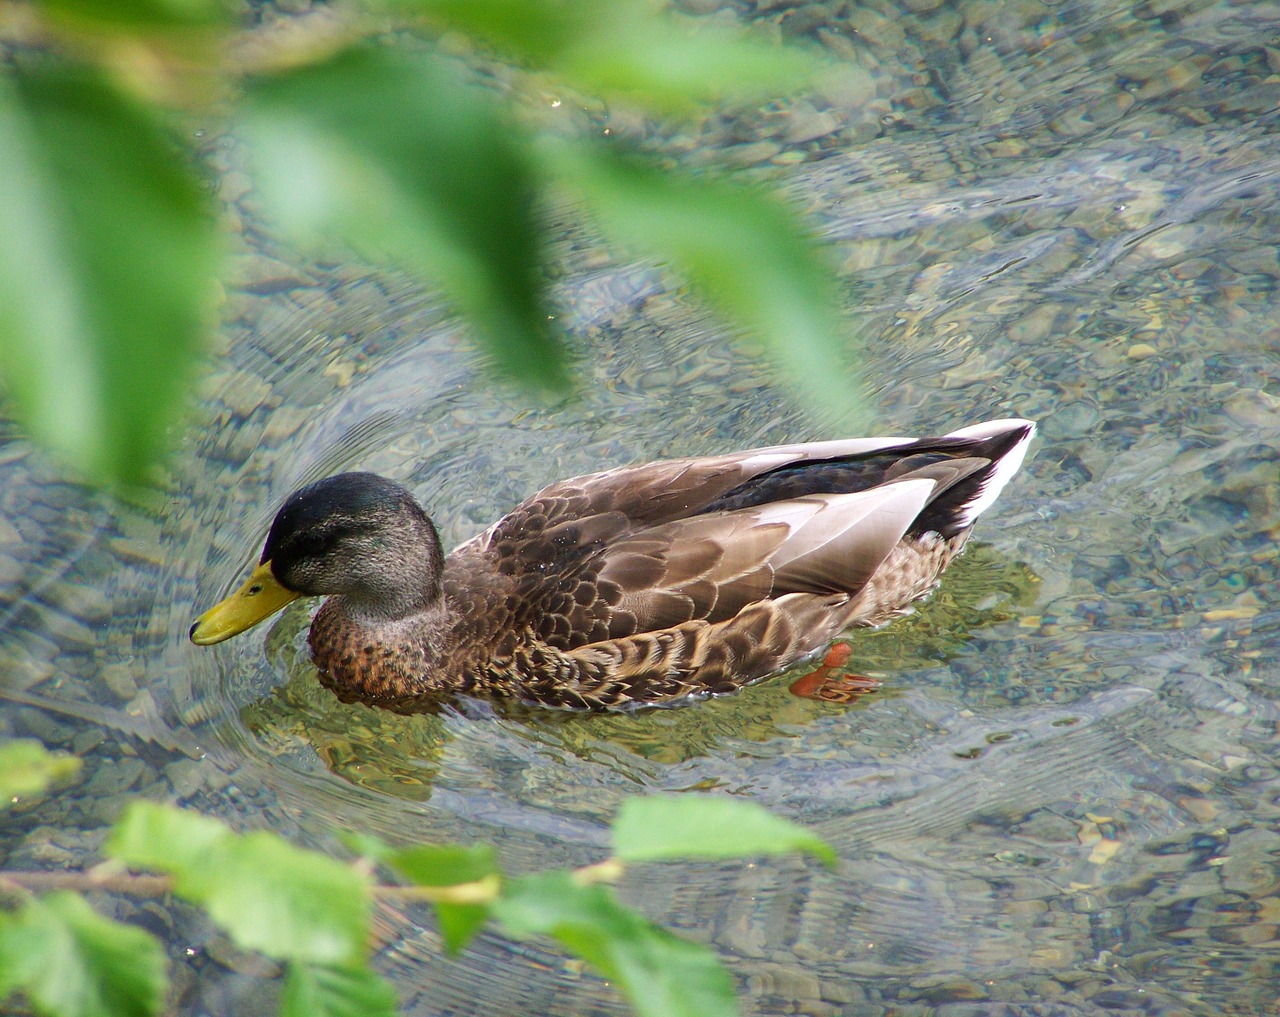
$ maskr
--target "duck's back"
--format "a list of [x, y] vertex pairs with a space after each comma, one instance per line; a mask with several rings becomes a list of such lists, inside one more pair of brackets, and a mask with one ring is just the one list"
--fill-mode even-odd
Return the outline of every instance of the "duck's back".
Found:
[[572, 478], [547, 487], [451, 555], [445, 573], [446, 595], [455, 607], [455, 633], [449, 668], [465, 672], [464, 689], [509, 683], [525, 698], [550, 675], [558, 704], [599, 706], [563, 684], [623, 682], [629, 696], [663, 699], [697, 690], [700, 676], [717, 692], [729, 681], [751, 681], [813, 651], [851, 624], [879, 624], [927, 591], [966, 539], [974, 520], [1016, 471], [1035, 428], [1023, 420], [994, 421], [931, 439], [879, 438], [773, 447], [725, 456], [667, 461]]

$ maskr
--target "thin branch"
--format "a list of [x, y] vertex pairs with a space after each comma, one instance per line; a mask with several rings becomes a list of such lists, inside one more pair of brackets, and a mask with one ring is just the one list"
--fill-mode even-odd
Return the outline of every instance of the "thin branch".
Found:
[[[102, 891], [138, 897], [157, 897], [172, 893], [175, 881], [171, 876], [95, 870], [61, 872], [0, 870], [0, 892], [71, 890], [82, 892]], [[494, 874], [474, 882], [443, 886], [429, 886], [382, 884], [371, 885], [370, 891], [374, 896], [387, 899], [470, 904], [488, 903], [496, 899], [500, 891], [500, 877]]]
[[611, 857], [601, 862], [579, 868], [572, 872], [573, 879], [582, 886], [597, 883], [614, 883], [621, 877], [625, 870], [625, 863], [619, 859]]
[[[161, 897], [174, 891], [174, 878], [166, 875], [134, 874], [121, 870], [112, 863], [88, 870], [56, 872], [41, 871], [0, 870], [0, 892], [44, 892], [54, 890], [72, 890], [82, 892], [101, 891], [139, 897]], [[497, 899], [501, 891], [501, 877], [495, 873], [473, 882], [440, 886], [373, 884], [369, 891], [376, 897], [391, 900], [462, 904], [487, 904]], [[573, 870], [573, 879], [582, 884], [615, 882], [624, 872], [624, 862], [614, 858]]]
[[372, 888], [373, 893], [380, 898], [389, 899], [427, 901], [434, 903], [477, 904], [487, 904], [498, 898], [501, 888], [501, 878], [496, 874], [492, 874], [473, 882], [443, 886], [399, 885], [377, 885]]
[[71, 871], [65, 872], [0, 870], [0, 888], [13, 888], [39, 892], [60, 889], [74, 890], [83, 892], [104, 891], [142, 897], [163, 896], [173, 890], [173, 877], [158, 875], [137, 875], [119, 872]]

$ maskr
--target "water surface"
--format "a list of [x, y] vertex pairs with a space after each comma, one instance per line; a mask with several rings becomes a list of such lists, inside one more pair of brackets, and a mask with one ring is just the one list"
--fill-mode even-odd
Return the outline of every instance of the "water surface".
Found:
[[[852, 639], [858, 670], [882, 679], [882, 691], [842, 706], [791, 697], [785, 676], [717, 701], [617, 718], [465, 709], [409, 718], [340, 703], [317, 685], [304, 650], [310, 603], [212, 652], [184, 640], [192, 616], [241, 580], [281, 499], [302, 482], [346, 467], [383, 471], [418, 491], [449, 543], [468, 537], [547, 481], [612, 465], [835, 435], [659, 269], [619, 260], [569, 221], [556, 255], [557, 290], [584, 378], [578, 399], [547, 407], [491, 383], [463, 331], [432, 296], [384, 271], [305, 264], [263, 242], [245, 260], [225, 318], [226, 355], [216, 360], [164, 493], [151, 504], [118, 505], [65, 481], [9, 427], [0, 450], [0, 656], [10, 696], [0, 717], [5, 734], [34, 735], [86, 758], [80, 785], [0, 816], [0, 846], [12, 866], [90, 865], [125, 793], [175, 801], [324, 846], [336, 826], [428, 841], [490, 839], [511, 871], [601, 859], [609, 820], [623, 796], [651, 791], [739, 794], [817, 829], [842, 855], [837, 873], [798, 859], [635, 868], [621, 892], [653, 918], [717, 948], [735, 974], [746, 1014], [1268, 1014], [1280, 996], [1280, 802], [1275, 531], [1280, 524], [1280, 55], [1280, 16], [1273, 3], [737, 4], [764, 24], [828, 48], [849, 70], [818, 94], [708, 121], [685, 158], [726, 157], [784, 189], [816, 219], [840, 266], [874, 431], [934, 434], [981, 418], [1020, 414], [1042, 423], [1032, 454], [935, 596], [906, 622]], [[459, 959], [445, 959], [427, 913], [381, 910], [379, 959], [413, 1015], [623, 1013], [612, 989], [551, 949], [488, 935]], [[190, 916], [126, 900], [106, 905], [166, 936], [177, 959], [177, 1013], [259, 1013], [276, 983]], [[208, 157], [231, 178], [238, 154], [218, 141]]]

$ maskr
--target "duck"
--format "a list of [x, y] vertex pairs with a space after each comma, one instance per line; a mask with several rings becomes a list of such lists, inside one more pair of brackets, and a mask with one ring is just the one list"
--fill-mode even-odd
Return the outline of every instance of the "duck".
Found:
[[258, 563], [240, 587], [196, 619], [188, 635], [196, 645], [213, 645], [249, 629], [300, 597], [328, 596], [311, 620], [307, 642], [322, 682], [344, 699], [406, 712], [467, 696], [579, 711], [616, 711], [728, 694], [815, 656], [852, 628], [885, 625], [930, 592], [967, 541], [975, 522], [1019, 470], [1036, 430], [1033, 422], [1011, 417], [970, 425], [937, 437], [880, 437], [827, 440], [625, 466], [552, 483], [445, 556], [436, 527], [409, 489], [376, 473], [347, 472], [316, 481], [288, 495], [269, 528]]

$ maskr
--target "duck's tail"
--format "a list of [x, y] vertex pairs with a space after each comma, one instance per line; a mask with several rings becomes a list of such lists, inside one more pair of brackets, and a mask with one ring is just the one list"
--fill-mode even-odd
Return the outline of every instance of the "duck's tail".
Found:
[[910, 529], [911, 533], [937, 532], [948, 538], [971, 527], [979, 515], [993, 504], [1003, 489], [1020, 468], [1036, 429], [1034, 422], [1017, 418], [1008, 418], [975, 424], [946, 434], [937, 443], [955, 459], [978, 460], [978, 467], [944, 490], [927, 505]]

